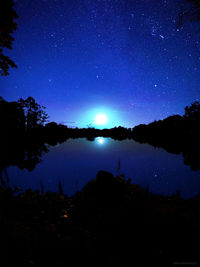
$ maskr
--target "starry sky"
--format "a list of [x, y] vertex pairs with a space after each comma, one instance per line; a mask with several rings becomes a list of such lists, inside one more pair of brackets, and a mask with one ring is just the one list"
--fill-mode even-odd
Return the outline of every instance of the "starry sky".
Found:
[[93, 125], [94, 115], [100, 112], [105, 113], [109, 119], [108, 127], [119, 126], [132, 127], [141, 123], [148, 123], [175, 114], [183, 114], [185, 106], [200, 98], [200, 40], [199, 25], [194, 23], [185, 23], [182, 28], [177, 29], [178, 14], [182, 8], [184, 0], [27, 0], [15, 0], [15, 8], [19, 16], [18, 22], [18, 28], [13, 35], [15, 39], [12, 50], [5, 52], [18, 64], [18, 69], [12, 69], [9, 76], [0, 78], [0, 95], [6, 100], [11, 101], [30, 96], [34, 97], [39, 104], [46, 106], [51, 120], [71, 126], [85, 127]]

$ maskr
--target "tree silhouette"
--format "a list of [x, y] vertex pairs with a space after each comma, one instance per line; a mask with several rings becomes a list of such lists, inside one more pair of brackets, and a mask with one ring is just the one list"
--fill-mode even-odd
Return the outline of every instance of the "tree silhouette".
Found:
[[15, 20], [18, 16], [13, 7], [14, 5], [13, 0], [3, 0], [1, 1], [0, 2], [0, 74], [1, 76], [5, 75], [5, 76], [9, 74], [8, 71], [10, 67], [14, 67], [17, 68], [16, 64], [7, 56], [5, 55], [4, 54], [3, 48], [12, 49], [12, 44], [14, 39], [11, 35], [13, 32], [17, 27]]
[[199, 122], [200, 120], [200, 103], [197, 101], [195, 101], [195, 102], [190, 105], [192, 106], [186, 106], [185, 108], [185, 112], [184, 117], [191, 120], [192, 121], [194, 121]]
[[30, 97], [29, 97], [25, 100], [21, 98], [18, 102], [24, 111], [25, 119], [25, 126], [26, 130], [29, 130], [43, 126], [46, 121], [47, 121], [48, 117], [47, 113], [45, 111], [45, 107], [40, 105], [37, 103], [36, 102], [34, 98]]
[[5, 101], [1, 96], [0, 98], [0, 121], [1, 133], [6, 131], [10, 132], [12, 128], [12, 130], [20, 130], [24, 129], [24, 119], [25, 121], [23, 109], [21, 107], [16, 101], [10, 102]]
[[200, 21], [200, 0], [187, 0], [187, 3], [189, 4], [184, 3], [184, 7], [183, 7], [181, 12], [179, 14], [178, 19], [178, 23], [177, 27], [180, 28], [183, 24], [184, 23], [188, 21], [193, 22]]

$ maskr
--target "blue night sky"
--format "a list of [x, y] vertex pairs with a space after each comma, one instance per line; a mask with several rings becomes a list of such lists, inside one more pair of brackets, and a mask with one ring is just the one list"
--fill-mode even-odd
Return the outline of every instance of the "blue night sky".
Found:
[[198, 25], [187, 23], [179, 30], [176, 26], [179, 12], [182, 6], [183, 0], [31, 0], [16, 0], [15, 8], [19, 16], [17, 30], [13, 35], [15, 39], [13, 46], [13, 50], [6, 52], [18, 65], [18, 69], [12, 69], [8, 77], [1, 77], [0, 84], [0, 94], [6, 100], [16, 100], [21, 97], [26, 98], [30, 96], [34, 97], [39, 104], [46, 106], [51, 120], [73, 126], [84, 127], [93, 126], [94, 116], [98, 113], [105, 113], [109, 119], [107, 127], [119, 126], [132, 127], [138, 124], [151, 122], [175, 114], [183, 114], [185, 106], [200, 98], [200, 35]]

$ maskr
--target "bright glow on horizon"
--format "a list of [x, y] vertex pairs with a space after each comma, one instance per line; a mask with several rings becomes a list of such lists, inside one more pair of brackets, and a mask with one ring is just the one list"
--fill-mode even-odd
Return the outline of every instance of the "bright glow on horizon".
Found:
[[97, 125], [103, 125], [107, 124], [108, 120], [107, 116], [105, 114], [101, 113], [97, 114], [95, 117], [95, 121], [93, 122]]
[[[77, 126], [80, 127], [89, 127], [99, 129], [107, 129], [115, 127], [118, 127], [119, 125], [123, 126], [124, 124], [122, 119], [118, 111], [112, 107], [113, 108], [109, 107], [109, 108], [105, 106], [96, 106], [98, 107], [89, 108], [83, 112], [82, 113], [79, 120], [80, 122], [81, 123]], [[99, 116], [99, 114], [101, 114], [104, 116]], [[100, 118], [100, 123], [99, 121]]]

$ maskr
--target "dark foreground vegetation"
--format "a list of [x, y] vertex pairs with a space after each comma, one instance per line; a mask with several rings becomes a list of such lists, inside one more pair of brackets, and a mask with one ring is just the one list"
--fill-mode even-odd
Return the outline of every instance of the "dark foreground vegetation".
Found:
[[170, 197], [165, 197], [151, 194], [147, 189], [143, 189], [122, 177], [114, 177], [109, 173], [100, 171], [95, 179], [89, 182], [82, 190], [70, 198], [62, 194], [62, 186], [59, 184], [59, 193], [48, 193], [28, 190], [17, 195], [15, 191], [10, 188], [0, 187], [0, 197], [1, 203], [0, 208], [1, 264], [28, 266], [37, 265], [47, 266], [51, 264], [67, 266], [120, 266], [173, 266], [178, 263], [199, 263], [200, 259], [199, 249], [200, 229], [200, 197], [188, 200], [181, 199], [179, 193]]

